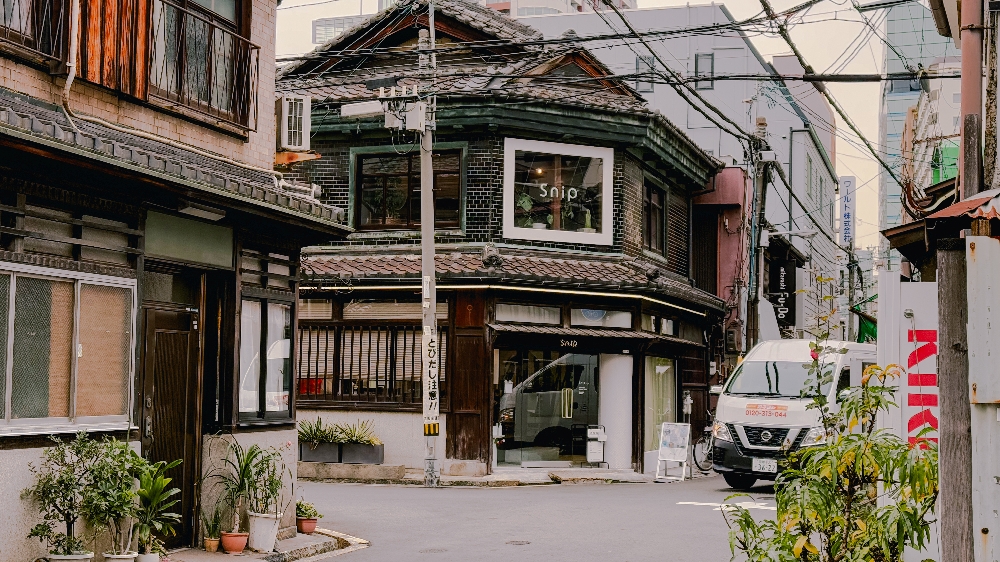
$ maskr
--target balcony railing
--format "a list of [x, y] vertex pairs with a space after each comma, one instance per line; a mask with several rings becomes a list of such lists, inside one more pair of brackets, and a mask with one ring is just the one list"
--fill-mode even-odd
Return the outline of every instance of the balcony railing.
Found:
[[32, 56], [38, 60], [51, 63], [64, 60], [68, 2], [57, 0], [0, 0], [0, 45], [11, 46]]
[[187, 109], [248, 130], [256, 130], [257, 114], [257, 94], [260, 47], [223, 26], [197, 13], [164, 0], [153, 0], [152, 5], [149, 54], [150, 58], [149, 94], [174, 103], [177, 110]]

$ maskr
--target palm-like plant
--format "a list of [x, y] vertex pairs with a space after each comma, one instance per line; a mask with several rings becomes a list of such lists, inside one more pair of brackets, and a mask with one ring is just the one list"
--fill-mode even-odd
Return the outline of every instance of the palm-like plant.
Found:
[[140, 553], [163, 552], [161, 537], [173, 536], [176, 532], [174, 527], [181, 519], [179, 514], [169, 511], [180, 499], [170, 499], [181, 491], [177, 488], [168, 488], [172, 479], [165, 476], [166, 472], [180, 464], [180, 459], [168, 463], [161, 461], [150, 465], [140, 476], [138, 495], [140, 503], [136, 521], [136, 534], [138, 538]]

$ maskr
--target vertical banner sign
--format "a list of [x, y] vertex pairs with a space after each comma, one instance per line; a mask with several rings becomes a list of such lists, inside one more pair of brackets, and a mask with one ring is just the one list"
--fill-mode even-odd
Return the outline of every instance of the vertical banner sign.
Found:
[[[900, 364], [907, 370], [900, 384], [904, 431], [909, 443], [916, 444], [922, 440], [936, 441], [940, 415], [939, 404], [937, 364], [938, 349], [937, 344], [938, 328], [937, 283], [900, 283], [900, 308], [903, 313], [898, 334]], [[918, 435], [926, 428], [934, 430], [923, 436]]]
[[425, 436], [437, 436], [440, 432], [440, 400], [438, 355], [439, 349], [436, 331], [432, 334], [429, 327], [425, 327], [422, 337], [422, 358], [423, 372], [422, 376], [423, 400], [423, 420]]
[[855, 194], [856, 186], [856, 178], [853, 176], [842, 176], [840, 179], [840, 201], [841, 221], [840, 244], [849, 248], [853, 248], [853, 241], [855, 237], [855, 224], [856, 202]]
[[794, 260], [781, 260], [771, 259], [769, 270], [768, 299], [773, 305], [779, 327], [794, 327], [796, 323], [796, 264]]

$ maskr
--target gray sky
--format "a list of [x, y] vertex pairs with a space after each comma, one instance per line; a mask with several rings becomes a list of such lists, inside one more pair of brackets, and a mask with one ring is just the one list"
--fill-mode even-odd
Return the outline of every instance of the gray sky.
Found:
[[[848, 0], [827, 0], [813, 7], [791, 31], [792, 37], [809, 63], [819, 72], [825, 71], [845, 50], [853, 39], [863, 34], [867, 28]], [[857, 218], [858, 246], [863, 248], [878, 245], [878, 163], [860, 147], [860, 142], [838, 118], [838, 130], [836, 164], [838, 176], [852, 175], [857, 178]], [[278, 11], [277, 28], [277, 56], [300, 54], [314, 48], [311, 39], [311, 21], [318, 18], [376, 12], [378, 0], [285, 0]], [[829, 85], [829, 89], [873, 145], [878, 143], [879, 83], [838, 83]], [[838, 71], [844, 73], [872, 73], [881, 71], [884, 45], [877, 36], [873, 36], [846, 67]], [[787, 54], [791, 51], [780, 37], [760, 35], [750, 38], [767, 60], [777, 54]], [[752, 17], [762, 10], [758, 0], [731, 0], [724, 3], [737, 19]], [[681, 5], [688, 3], [675, 0], [638, 0], [640, 8]], [[777, 11], [799, 4], [802, 0], [771, 0]], [[879, 21], [880, 12], [867, 12], [869, 19]], [[884, 35], [883, 26], [879, 26], [879, 35]]]

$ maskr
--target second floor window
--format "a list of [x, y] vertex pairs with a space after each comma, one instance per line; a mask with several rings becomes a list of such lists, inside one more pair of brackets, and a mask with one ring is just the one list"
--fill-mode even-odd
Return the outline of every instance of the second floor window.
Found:
[[644, 189], [643, 212], [643, 247], [648, 250], [662, 255], [665, 250], [664, 236], [665, 232], [665, 191], [646, 182]]
[[[358, 164], [356, 217], [358, 228], [381, 228], [414, 229], [420, 225], [420, 156], [418, 152], [400, 155], [393, 153], [358, 157]], [[461, 186], [461, 151], [437, 151], [433, 154], [435, 227], [458, 227], [460, 222]]]
[[[695, 54], [695, 77], [714, 77], [714, 53], [709, 53], [705, 54]], [[714, 81], [710, 80], [699, 80], [696, 84], [696, 89], [703, 90], [714, 89]]]
[[652, 81], [653, 73], [655, 66], [655, 59], [650, 56], [640, 56], [636, 58], [636, 90], [640, 92], [654, 92], [654, 86]]

